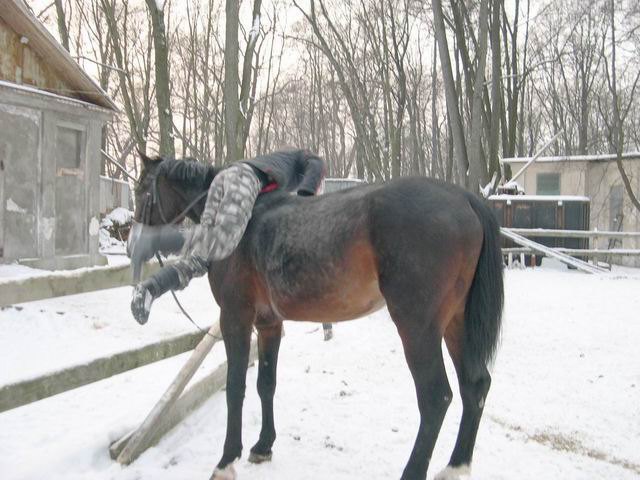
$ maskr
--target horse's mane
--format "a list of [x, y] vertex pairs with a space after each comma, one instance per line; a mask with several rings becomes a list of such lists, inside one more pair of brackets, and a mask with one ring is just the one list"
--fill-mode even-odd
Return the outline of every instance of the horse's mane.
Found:
[[210, 164], [204, 164], [192, 158], [187, 158], [179, 160], [168, 158], [162, 160], [160, 165], [157, 171], [158, 175], [164, 175], [167, 179], [176, 181], [186, 187], [192, 187], [204, 190], [208, 189], [214, 177], [221, 169]]

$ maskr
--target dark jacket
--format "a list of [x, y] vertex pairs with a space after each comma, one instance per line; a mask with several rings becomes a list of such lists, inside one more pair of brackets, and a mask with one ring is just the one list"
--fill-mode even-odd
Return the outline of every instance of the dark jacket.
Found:
[[307, 150], [287, 150], [267, 154], [243, 161], [266, 175], [267, 179], [262, 179], [265, 186], [275, 181], [277, 188], [290, 192], [294, 191], [300, 195], [314, 195], [319, 188], [324, 176], [325, 168], [323, 160], [316, 155]]

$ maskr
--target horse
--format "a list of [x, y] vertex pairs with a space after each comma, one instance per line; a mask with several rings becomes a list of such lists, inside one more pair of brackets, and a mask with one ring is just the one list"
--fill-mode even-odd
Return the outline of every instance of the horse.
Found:
[[[491, 382], [488, 366], [495, 354], [499, 340], [503, 301], [503, 266], [496, 218], [480, 198], [454, 185], [422, 177], [405, 177], [378, 184], [369, 184], [314, 197], [300, 197], [276, 191], [259, 195], [251, 219], [238, 248], [227, 258], [210, 264], [208, 279], [220, 312], [220, 325], [228, 363], [226, 384], [227, 422], [223, 453], [210, 479], [235, 478], [233, 463], [243, 451], [241, 424], [252, 329], [256, 328], [258, 337], [258, 390], [262, 412], [262, 425], [258, 440], [250, 450], [249, 462], [258, 463], [271, 460], [276, 433], [273, 412], [277, 363], [283, 320], [333, 323], [364, 317], [386, 305], [400, 337], [408, 367], [414, 381], [420, 420], [414, 445], [400, 478], [404, 480], [425, 480], [433, 450], [452, 395], [443, 360], [443, 339], [456, 370], [463, 411], [456, 442], [448, 464], [436, 479], [457, 479], [469, 472], [479, 424]], [[204, 195], [219, 169], [192, 161], [142, 157], [143, 166], [135, 192], [135, 220], [142, 230], [188, 217], [197, 222], [204, 207]]]

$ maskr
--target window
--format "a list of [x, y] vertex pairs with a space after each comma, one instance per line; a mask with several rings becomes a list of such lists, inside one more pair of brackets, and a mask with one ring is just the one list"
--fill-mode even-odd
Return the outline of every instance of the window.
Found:
[[536, 185], [537, 183], [536, 192], [539, 195], [560, 195], [560, 173], [538, 173], [536, 177]]
[[82, 131], [64, 127], [58, 127], [58, 137], [56, 146], [58, 150], [57, 166], [65, 168], [80, 168], [81, 162]]

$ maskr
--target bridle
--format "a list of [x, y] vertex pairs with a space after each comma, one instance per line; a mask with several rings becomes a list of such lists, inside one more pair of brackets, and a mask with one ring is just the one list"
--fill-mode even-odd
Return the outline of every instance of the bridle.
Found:
[[[189, 213], [201, 200], [207, 196], [208, 191], [205, 190], [199, 194], [177, 215], [170, 221], [167, 218], [163, 209], [158, 192], [158, 188], [157, 184], [159, 175], [158, 172], [153, 172], [151, 180], [151, 191], [145, 194], [146, 197], [142, 207], [141, 217], [144, 225], [151, 225], [151, 218], [153, 207], [156, 205], [163, 225], [173, 225], [183, 220]], [[170, 188], [184, 200], [187, 200], [183, 194], [178, 190], [169, 185]]]
[[[157, 184], [159, 173], [157, 171], [152, 174], [151, 183], [151, 191], [145, 194], [145, 200], [142, 207], [141, 218], [143, 225], [151, 226], [151, 218], [153, 206], [157, 206], [161, 220], [164, 225], [173, 225], [183, 220], [194, 207], [198, 203], [207, 196], [209, 190], [205, 190], [199, 194], [175, 217], [170, 221], [168, 221], [162, 207], [158, 190]], [[170, 291], [177, 305], [186, 318], [199, 330], [207, 335], [211, 335], [210, 333], [199, 326], [186, 311], [180, 302], [173, 290]], [[164, 268], [164, 263], [159, 252], [155, 252], [155, 256], [161, 268]], [[186, 201], [185, 196], [178, 190], [169, 185], [169, 187], [183, 199]]]

